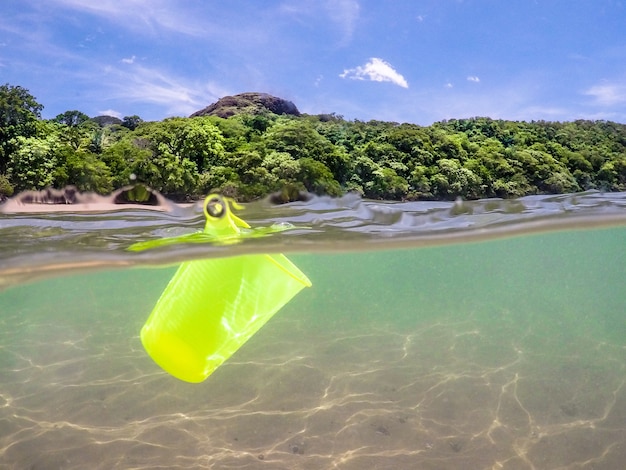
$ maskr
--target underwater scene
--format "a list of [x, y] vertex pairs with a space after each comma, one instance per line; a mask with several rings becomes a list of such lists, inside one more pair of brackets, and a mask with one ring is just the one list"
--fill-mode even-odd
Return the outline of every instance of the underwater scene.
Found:
[[[283, 205], [260, 201], [232, 209], [242, 222], [239, 235], [231, 239], [198, 237], [206, 223], [202, 202], [180, 206], [163, 199], [153, 206], [117, 205], [108, 200], [82, 201], [68, 206], [4, 203], [0, 212], [0, 468], [15, 469], [510, 469], [623, 469], [626, 456], [626, 193], [587, 193], [558, 196], [531, 196], [519, 199], [445, 202], [373, 202], [350, 195], [335, 199], [319, 197]], [[233, 259], [268, 253], [283, 253], [310, 281], [206, 378], [192, 384], [165, 371], [146, 350], [142, 329], [180, 264]], [[194, 289], [195, 302], [209, 310], [220, 302], [215, 288], [205, 296]], [[180, 286], [177, 296], [183, 299], [193, 291], [193, 275]], [[253, 287], [263, 292], [275, 279], [268, 275]], [[166, 306], [176, 316], [179, 303]]]

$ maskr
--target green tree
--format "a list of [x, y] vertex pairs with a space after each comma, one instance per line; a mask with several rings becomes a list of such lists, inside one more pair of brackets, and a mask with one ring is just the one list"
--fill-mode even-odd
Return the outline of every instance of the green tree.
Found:
[[470, 146], [469, 140], [465, 134], [456, 134], [448, 133], [442, 130], [435, 129], [431, 138], [433, 143], [434, 151], [440, 158], [451, 159], [455, 159], [463, 162], [467, 157]]
[[9, 197], [13, 195], [14, 191], [13, 185], [9, 182], [8, 178], [4, 175], [0, 175], [0, 201], [5, 197]]
[[199, 180], [199, 188], [202, 193], [207, 194], [217, 192], [219, 192], [227, 196], [239, 199], [243, 194], [240, 187], [242, 187], [239, 176], [235, 169], [228, 166], [213, 166], [207, 171], [201, 174]]
[[398, 175], [394, 169], [388, 167], [384, 167], [375, 171], [373, 176], [374, 176], [370, 190], [375, 197], [381, 199], [402, 199], [407, 193], [409, 189], [409, 184], [404, 178]]
[[97, 123], [89, 119], [83, 120], [80, 124], [72, 125], [61, 124], [54, 120], [48, 121], [57, 125], [55, 132], [58, 133], [60, 141], [75, 150], [90, 148], [93, 151], [100, 153], [101, 149], [101, 142], [104, 131]]
[[117, 188], [131, 183], [131, 176], [137, 167], [141, 166], [145, 167], [153, 153], [148, 149], [137, 146], [127, 137], [116, 142], [104, 149], [102, 153], [102, 160], [111, 171], [113, 187]]
[[428, 134], [424, 129], [414, 125], [404, 124], [397, 127], [390, 129], [382, 139], [394, 147], [401, 155], [405, 155], [405, 161], [408, 160], [415, 164], [419, 164], [432, 165], [435, 159], [435, 150]]
[[79, 126], [85, 122], [90, 120], [89, 116], [77, 110], [71, 110], [58, 115], [53, 119], [53, 121], [66, 126], [71, 127]]
[[76, 186], [79, 190], [96, 192], [102, 194], [110, 193], [113, 189], [112, 179], [110, 170], [107, 165], [94, 154], [86, 150], [80, 150], [76, 151], [66, 146], [57, 152], [57, 159], [59, 167], [56, 172], [57, 176], [56, 184], [63, 185], [70, 184]]
[[334, 179], [332, 174], [328, 167], [322, 163], [309, 157], [299, 158], [300, 171], [298, 177], [298, 181], [302, 182], [305, 188], [310, 192], [318, 194], [324, 194], [332, 196], [339, 196], [342, 192], [339, 183]]
[[224, 154], [223, 137], [220, 131], [208, 118], [197, 117], [195, 118], [170, 118], [161, 122], [149, 123], [138, 128], [137, 135], [149, 142], [149, 147], [154, 153], [155, 157], [162, 155], [173, 156], [181, 160], [185, 159], [196, 164], [197, 172], [201, 172], [213, 165], [219, 165]]
[[227, 119], [222, 118], [215, 116], [207, 117], [203, 118], [217, 127], [222, 135], [223, 139], [222, 143], [225, 153], [233, 153], [244, 148], [249, 147], [249, 143], [252, 139], [257, 137], [256, 133], [251, 132], [251, 129], [246, 126], [245, 122], [247, 116], [243, 115], [237, 115]]
[[289, 153], [272, 151], [263, 159], [262, 166], [268, 170], [272, 174], [281, 182], [285, 183], [290, 182], [295, 182], [301, 170], [301, 167], [299, 161], [294, 159]]
[[437, 163], [438, 168], [436, 173], [432, 175], [430, 182], [433, 189], [433, 194], [438, 197], [444, 199], [449, 199], [459, 197], [474, 199], [479, 197], [483, 194], [481, 178], [469, 169], [462, 166], [458, 160], [450, 159], [440, 159]]
[[196, 163], [198, 171], [203, 171], [211, 166], [221, 164], [224, 156], [224, 138], [220, 131], [209, 119], [203, 118], [194, 118], [189, 120], [177, 136], [178, 144], [178, 153], [181, 157], [186, 158]]
[[428, 176], [429, 172], [429, 168], [423, 165], [416, 165], [411, 172], [408, 180], [409, 186], [409, 190], [406, 196], [409, 199], [431, 199], [433, 196]]
[[138, 115], [134, 115], [130, 116], [125, 116], [122, 120], [121, 126], [128, 128], [131, 131], [136, 129], [140, 124], [144, 122]]
[[8, 84], [0, 85], [0, 174], [4, 174], [7, 170], [7, 166], [12, 154], [16, 149], [19, 144], [15, 139], [19, 137], [27, 138], [35, 135], [37, 131], [37, 122], [40, 118], [43, 107], [27, 89], [19, 86], [13, 86]]
[[57, 136], [53, 134], [50, 134], [43, 138], [18, 136], [15, 139], [17, 149], [12, 154], [8, 169], [8, 177], [17, 190], [39, 190], [53, 185], [57, 177], [57, 172], [59, 165], [57, 154], [59, 143]]
[[129, 167], [130, 172], [136, 176], [136, 180], [149, 186], [163, 193], [179, 198], [195, 194], [197, 186], [198, 175], [195, 164], [186, 158], [182, 158], [169, 152], [165, 149], [161, 149], [156, 155], [143, 154], [143, 158], [136, 159]]
[[516, 164], [519, 172], [524, 175], [530, 184], [536, 188], [536, 192], [543, 193], [568, 192], [581, 190], [576, 181], [566, 167], [545, 151], [541, 145], [534, 144], [531, 148], [514, 151], [511, 155], [511, 162]]
[[612, 191], [626, 191], [626, 156], [620, 156], [614, 160], [606, 162], [601, 168], [598, 174], [599, 185], [602, 189]]
[[347, 176], [348, 164], [348, 157], [346, 153], [318, 133], [309, 121], [293, 118], [281, 118], [273, 127], [269, 129], [265, 136], [265, 145], [267, 149], [288, 153], [295, 159], [309, 158], [324, 164], [331, 172], [333, 179], [343, 182]]

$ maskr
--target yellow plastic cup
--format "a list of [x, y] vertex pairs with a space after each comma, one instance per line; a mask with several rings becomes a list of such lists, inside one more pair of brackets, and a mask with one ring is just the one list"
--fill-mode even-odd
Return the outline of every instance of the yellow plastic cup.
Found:
[[172, 375], [184, 381], [196, 383], [201, 382], [233, 354], [283, 306], [305, 287], [312, 285], [309, 279], [282, 254], [269, 255], [247, 255], [228, 258], [184, 262], [169, 283], [141, 331], [141, 340], [146, 351], [159, 366]]
[[[262, 254], [183, 262], [165, 289], [141, 331], [141, 341], [147, 352], [157, 364], [170, 374], [184, 381], [196, 383], [204, 380], [233, 354], [281, 308], [305, 287], [311, 286], [310, 280], [289, 260], [282, 254]], [[242, 229], [249, 229], [248, 224], [231, 213], [229, 204], [238, 207], [234, 202], [214, 194], [207, 197], [204, 203], [204, 212], [207, 219], [204, 234], [217, 242], [232, 243], [237, 241]]]

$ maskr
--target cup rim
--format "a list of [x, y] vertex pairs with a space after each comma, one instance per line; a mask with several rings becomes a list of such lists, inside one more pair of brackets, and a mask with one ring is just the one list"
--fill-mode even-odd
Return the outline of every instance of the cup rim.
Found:
[[264, 256], [273, 263], [280, 269], [294, 279], [302, 284], [306, 287], [311, 287], [312, 283], [308, 277], [292, 262], [285, 255], [281, 254], [267, 254]]

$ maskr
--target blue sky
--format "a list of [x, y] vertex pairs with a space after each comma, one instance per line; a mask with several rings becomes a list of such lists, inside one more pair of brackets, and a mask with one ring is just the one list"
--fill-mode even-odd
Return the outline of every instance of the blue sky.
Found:
[[103, 114], [122, 116], [137, 114], [146, 120], [159, 120], [169, 116], [186, 116], [226, 95], [250, 91], [266, 92], [293, 101], [302, 112], [313, 114], [334, 112], [348, 119], [397, 121], [428, 125], [437, 120], [478, 116], [518, 120], [547, 120], [602, 119], [626, 122], [626, 0], [132, 0], [2, 0], [0, 7], [0, 82], [24, 86], [44, 105], [43, 117], [50, 118], [67, 110], [77, 109], [91, 116]]

